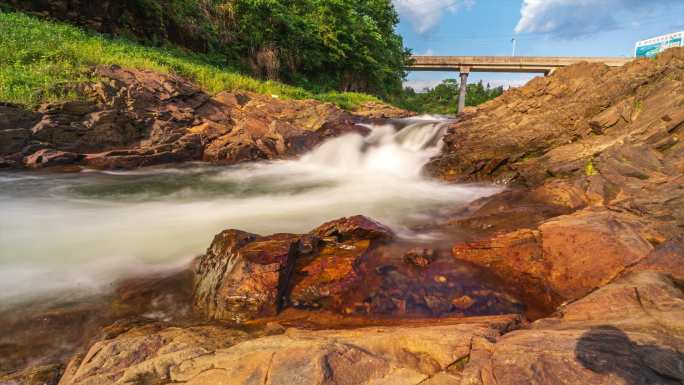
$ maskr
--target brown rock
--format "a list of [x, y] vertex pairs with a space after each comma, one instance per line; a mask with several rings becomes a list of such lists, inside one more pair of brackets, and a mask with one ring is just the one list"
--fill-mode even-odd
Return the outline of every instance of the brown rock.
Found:
[[21, 151], [28, 142], [28, 141], [32, 132], [28, 129], [17, 128], [19, 129], [8, 129], [0, 130], [0, 154], [11, 154], [16, 153]]
[[0, 155], [18, 152], [30, 143], [39, 142], [46, 148], [86, 154], [85, 163], [88, 167], [107, 169], [134, 168], [167, 163], [201, 160], [231, 164], [248, 161], [291, 158], [310, 150], [328, 138], [352, 132], [366, 134], [369, 129], [355, 124], [361, 119], [330, 104], [309, 100], [283, 100], [266, 95], [239, 92], [235, 93], [222, 92], [212, 98], [197, 86], [177, 76], [142, 70], [127, 69], [115, 65], [94, 67], [94, 75], [103, 81], [80, 86], [80, 91], [86, 100], [41, 105], [37, 113], [31, 113], [11, 105], [0, 105], [0, 116], [7, 119], [0, 128]]
[[435, 250], [428, 248], [415, 248], [408, 251], [404, 256], [404, 261], [417, 267], [425, 267], [432, 263], [436, 257]]
[[316, 253], [307, 258], [300, 258], [297, 265], [296, 272], [293, 278], [293, 284], [290, 294], [290, 301], [295, 307], [339, 309], [342, 305], [343, 298], [348, 293], [358, 284], [362, 277], [358, 269], [360, 259], [370, 247], [370, 240], [360, 240], [341, 243], [327, 243]]
[[369, 218], [359, 215], [347, 218], [343, 218], [325, 223], [312, 231], [313, 234], [321, 238], [326, 238], [333, 237], [339, 242], [350, 240], [368, 239], [369, 240], [390, 240], [394, 238], [394, 234], [392, 230], [385, 226]]
[[366, 102], [354, 109], [353, 112], [356, 115], [372, 119], [394, 119], [411, 117], [416, 115], [416, 113], [398, 108], [381, 102]]
[[499, 276], [524, 293], [550, 305], [556, 305], [565, 300], [577, 299], [614, 279], [629, 267], [644, 259], [654, 248], [644, 237], [647, 227], [642, 221], [631, 215], [614, 213], [603, 209], [585, 209], [574, 214], [559, 217], [546, 221], [535, 230], [524, 229], [499, 235], [482, 242], [458, 245], [453, 248], [454, 257], [488, 267]]
[[645, 258], [635, 265], [629, 268], [626, 273], [630, 273], [648, 270], [661, 272], [669, 275], [675, 279], [684, 281], [684, 235], [681, 235], [659, 245]]
[[597, 287], [603, 286], [617, 276], [627, 267], [646, 257], [654, 248], [644, 237], [645, 224], [634, 216], [614, 213], [603, 210], [583, 210], [572, 215], [560, 217], [546, 222], [539, 227], [542, 237], [542, 250], [544, 258], [551, 266], [549, 278], [555, 291], [565, 298], [572, 299], [580, 297]]
[[532, 299], [548, 309], [562, 302], [563, 298], [555, 292], [550, 281], [552, 267], [550, 262], [545, 260], [541, 244], [541, 236], [540, 231], [525, 229], [496, 236], [485, 241], [455, 245], [452, 251], [454, 257], [460, 260], [464, 260], [490, 269], [510, 285], [512, 289], [521, 293], [521, 297]]
[[57, 385], [64, 369], [61, 365], [53, 365], [33, 366], [22, 371], [6, 375], [0, 374], [0, 384], [7, 385]]
[[24, 158], [23, 161], [26, 167], [33, 168], [43, 168], [47, 167], [68, 165], [77, 163], [82, 159], [81, 155], [75, 153], [59, 151], [51, 149], [42, 149]]
[[[549, 177], [567, 175], [577, 176], [587, 173], [587, 166], [595, 156], [604, 153], [606, 149], [619, 147], [634, 142], [643, 142], [657, 133], [660, 146], [672, 145], [672, 132], [665, 129], [668, 123], [676, 130], [678, 119], [671, 115], [680, 109], [681, 95], [681, 82], [677, 80], [681, 75], [684, 49], [672, 49], [654, 61], [637, 60], [622, 67], [612, 69], [600, 64], [581, 63], [558, 70], [552, 76], [535, 78], [524, 86], [507, 92], [500, 97], [463, 116], [453, 124], [445, 140], [443, 152], [426, 167], [427, 172], [447, 180], [508, 180], [512, 174], [517, 182], [537, 185]], [[660, 118], [666, 115], [671, 118], [669, 123]]]
[[538, 320], [528, 328], [510, 333], [498, 340], [489, 359], [475, 374], [492, 374], [481, 379], [474, 379], [474, 383], [491, 384], [545, 384], [552, 383], [575, 384], [678, 384], [684, 380], [684, 357], [681, 352], [684, 345], [683, 322], [684, 316], [684, 294], [668, 277], [650, 272], [632, 276], [603, 288], [576, 302], [561, 308], [562, 317]]
[[30, 129], [40, 118], [39, 114], [27, 110], [21, 106], [8, 103], [0, 102], [0, 131], [22, 129]]
[[325, 330], [317, 331], [290, 329], [283, 334], [263, 337], [245, 341], [246, 333], [217, 327], [173, 328], [144, 327], [132, 330], [115, 338], [103, 340], [93, 345], [85, 356], [73, 359], [60, 385], [133, 383], [144, 380], [151, 383], [180, 382], [190, 384], [300, 384], [320, 385], [333, 383], [340, 384], [418, 384], [432, 377], [452, 371], [457, 375], [461, 362], [471, 355], [478, 355], [484, 341], [495, 338], [505, 329], [516, 322], [514, 317], [493, 317], [466, 324], [408, 327], [375, 327], [347, 330]]
[[72, 384], [89, 384], [95, 382], [102, 384], [127, 383], [140, 383], [141, 381], [168, 380], [170, 375], [177, 372], [184, 362], [210, 354], [220, 349], [228, 347], [246, 339], [248, 334], [237, 330], [211, 326], [183, 328], [171, 327], [165, 328], [158, 325], [149, 325], [132, 329], [111, 339], [104, 339], [95, 343], [85, 355], [78, 355], [72, 359], [59, 383], [63, 385]]
[[260, 317], [276, 315], [283, 306], [283, 302], [298, 252], [299, 236], [280, 233], [269, 237], [261, 237], [235, 230], [227, 230], [216, 236], [206, 254], [198, 259], [196, 266], [194, 285], [194, 308], [209, 318], [237, 322]]

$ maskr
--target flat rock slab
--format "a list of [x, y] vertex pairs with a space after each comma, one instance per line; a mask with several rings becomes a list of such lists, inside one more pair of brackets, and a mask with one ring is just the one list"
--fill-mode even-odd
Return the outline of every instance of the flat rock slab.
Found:
[[60, 385], [150, 383], [227, 384], [281, 384], [304, 385], [342, 384], [457, 384], [466, 385], [571, 384], [575, 385], [596, 384], [681, 384], [684, 378], [684, 294], [681, 288], [667, 276], [651, 271], [628, 276], [596, 291], [582, 299], [561, 307], [558, 316], [539, 320], [520, 329], [519, 318], [515, 316], [481, 317], [475, 322], [431, 325], [427, 322], [404, 326], [368, 327], [344, 330], [317, 330], [269, 328], [251, 335], [238, 330], [215, 326], [182, 328], [157, 325], [143, 326], [95, 343], [84, 356], [76, 356], [70, 363]]
[[114, 338], [98, 342], [83, 356], [76, 357], [70, 364], [60, 384], [105, 384], [146, 383], [231, 384], [416, 384], [449, 369], [454, 363], [458, 368], [467, 359], [476, 343], [489, 344], [506, 329], [517, 322], [517, 317], [493, 317], [489, 323], [484, 316], [478, 323], [433, 326], [397, 327], [372, 327], [348, 330], [330, 330], [314, 331], [289, 328], [282, 334], [261, 337], [248, 340], [244, 332], [215, 327], [173, 328], [150, 326], [131, 330]]

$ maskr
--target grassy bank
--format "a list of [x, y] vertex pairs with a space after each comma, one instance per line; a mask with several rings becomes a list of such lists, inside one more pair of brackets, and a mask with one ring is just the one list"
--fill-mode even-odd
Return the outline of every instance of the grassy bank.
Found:
[[67, 24], [44, 21], [18, 13], [0, 13], [0, 101], [22, 104], [29, 106], [44, 102], [71, 99], [77, 96], [64, 91], [70, 85], [90, 80], [87, 69], [93, 65], [107, 65], [116, 64], [124, 67], [153, 70], [165, 73], [173, 73], [194, 81], [210, 93], [228, 90], [243, 90], [275, 95], [283, 98], [300, 99], [310, 98], [333, 103], [350, 110], [363, 102], [379, 100], [373, 96], [355, 93], [330, 93], [316, 94], [301, 88], [270, 81], [261, 81], [241, 74], [234, 70], [217, 65], [210, 57], [178, 50], [147, 47], [123, 39], [110, 39], [101, 35], [88, 32]]

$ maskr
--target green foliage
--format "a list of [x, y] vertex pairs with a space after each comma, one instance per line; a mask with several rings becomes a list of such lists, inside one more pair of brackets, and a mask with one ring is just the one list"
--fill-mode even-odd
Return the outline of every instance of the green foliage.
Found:
[[[394, 31], [399, 20], [391, 0], [121, 0], [116, 7], [84, 7], [74, 0], [64, 1], [70, 8], [63, 10], [48, 7], [44, 4], [27, 2], [17, 5], [21, 10], [46, 11], [54, 18], [89, 25], [85, 20], [97, 18], [114, 27], [105, 29], [119, 36], [156, 46], [178, 46], [207, 55], [217, 64], [231, 66], [260, 79], [277, 80], [296, 85], [318, 92], [331, 90], [342, 91], [368, 92], [383, 96], [400, 92], [406, 63], [411, 53], [403, 47], [402, 38]], [[70, 16], [81, 11], [88, 12], [78, 17]], [[114, 15], [107, 12], [110, 8], [116, 10]]]
[[[459, 83], [454, 79], [447, 79], [434, 88], [430, 89], [425, 92], [419, 93], [410, 88], [406, 88], [400, 96], [391, 99], [392, 103], [403, 108], [421, 113], [444, 114], [456, 114], [458, 109]], [[476, 106], [499, 96], [503, 93], [503, 87], [492, 88], [489, 84], [485, 85], [481, 82], [467, 85], [466, 106]]]
[[403, 46], [403, 40], [394, 30], [399, 18], [390, 0], [227, 0], [215, 2], [215, 7], [222, 15], [221, 42], [230, 43], [224, 50], [229, 62], [242, 61], [248, 57], [247, 64], [254, 73], [262, 77], [275, 78], [308, 86], [346, 91], [361, 91], [384, 95], [399, 92], [405, 75], [404, 68], [410, 54]]
[[636, 100], [634, 104], [634, 108], [636, 112], [640, 112], [642, 110], [643, 106], [643, 102], [640, 100]]
[[165, 73], [174, 73], [194, 81], [211, 93], [227, 90], [243, 90], [276, 95], [280, 97], [300, 99], [311, 98], [332, 102], [347, 108], [352, 108], [363, 102], [379, 100], [371, 96], [355, 93], [327, 93], [315, 94], [302, 88], [271, 81], [261, 81], [241, 74], [234, 70], [217, 65], [212, 57], [175, 49], [146, 47], [123, 39], [109, 39], [66, 24], [44, 21], [18, 13], [0, 13], [0, 101], [31, 105], [42, 102], [69, 99], [77, 97], [72, 91], [75, 85], [84, 81], [93, 80], [88, 70], [91, 66], [116, 64], [125, 67], [154, 70]]
[[597, 174], [597, 171], [594, 165], [594, 161], [593, 158], [589, 160], [585, 166], [585, 175], [588, 176], [592, 176]]

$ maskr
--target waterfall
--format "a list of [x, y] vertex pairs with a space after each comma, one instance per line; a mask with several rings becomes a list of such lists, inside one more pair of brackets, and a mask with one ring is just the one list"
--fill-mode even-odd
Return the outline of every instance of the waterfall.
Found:
[[0, 305], [11, 298], [51, 293], [57, 290], [105, 288], [118, 278], [156, 269], [174, 268], [182, 265], [206, 249], [215, 234], [229, 227], [262, 234], [279, 232], [304, 233], [326, 221], [344, 216], [363, 214], [389, 225], [403, 237], [422, 237], [411, 230], [415, 225], [431, 221], [441, 210], [452, 210], [498, 190], [493, 187], [441, 184], [421, 176], [421, 166], [440, 151], [441, 139], [449, 122], [444, 118], [428, 116], [401, 120], [381, 125], [369, 125], [370, 135], [351, 134], [331, 139], [300, 159], [246, 164], [227, 167], [200, 165], [136, 170], [128, 172], [87, 172], [76, 174], [0, 173], [0, 212], [4, 213], [0, 226]]

